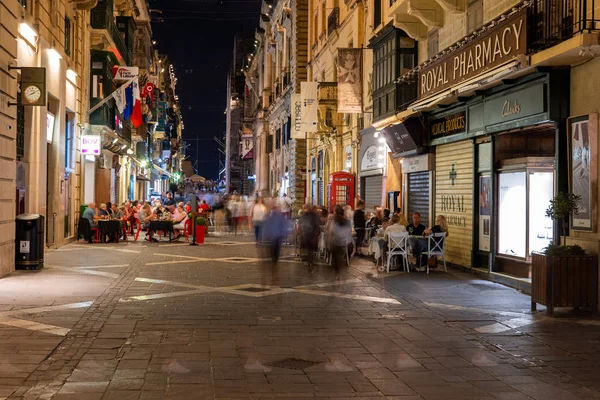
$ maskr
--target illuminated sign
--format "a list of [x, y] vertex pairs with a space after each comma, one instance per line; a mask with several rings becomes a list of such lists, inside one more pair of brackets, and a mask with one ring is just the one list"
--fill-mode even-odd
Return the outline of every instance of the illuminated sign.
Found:
[[99, 155], [102, 147], [101, 140], [101, 135], [86, 135], [81, 137], [81, 153], [85, 155]]
[[453, 134], [465, 132], [466, 130], [466, 115], [465, 110], [461, 112], [430, 121], [430, 134], [431, 138], [434, 138]]

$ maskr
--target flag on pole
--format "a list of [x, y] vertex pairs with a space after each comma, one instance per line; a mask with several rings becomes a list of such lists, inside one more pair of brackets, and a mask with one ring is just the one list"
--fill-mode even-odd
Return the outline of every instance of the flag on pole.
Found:
[[117, 108], [120, 114], [123, 114], [124, 111], [126, 106], [126, 99], [125, 88], [124, 86], [120, 86], [115, 92], [114, 97]]
[[123, 115], [124, 119], [130, 119], [133, 112], [133, 107], [134, 103], [133, 96], [133, 86], [134, 85], [130, 84], [125, 88], [125, 95], [126, 105], [124, 109]]
[[131, 115], [131, 121], [134, 127], [134, 128], [138, 128], [143, 122], [142, 112], [141, 107], [141, 98], [138, 78], [135, 78], [132, 84], [133, 88], [133, 111]]

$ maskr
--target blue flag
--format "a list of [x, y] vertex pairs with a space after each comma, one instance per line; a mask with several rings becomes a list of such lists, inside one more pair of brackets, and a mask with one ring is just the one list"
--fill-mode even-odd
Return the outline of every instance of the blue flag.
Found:
[[126, 105], [123, 114], [124, 119], [129, 120], [133, 112], [134, 101], [133, 94], [133, 86], [130, 84], [125, 90], [125, 95]]

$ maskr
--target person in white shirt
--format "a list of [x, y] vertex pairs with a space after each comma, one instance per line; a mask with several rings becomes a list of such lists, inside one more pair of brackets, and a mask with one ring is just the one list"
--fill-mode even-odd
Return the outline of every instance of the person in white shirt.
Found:
[[407, 223], [403, 224], [406, 220], [402, 214], [394, 214], [391, 220], [392, 224], [385, 229], [384, 236], [384, 241], [388, 243], [388, 235], [390, 234], [407, 232], [406, 227]]
[[283, 214], [288, 218], [292, 217], [290, 216], [291, 211], [292, 201], [288, 198], [286, 193], [282, 193], [284, 194], [280, 200], [280, 206], [282, 214]]
[[268, 214], [268, 209], [264, 204], [262, 198], [257, 196], [256, 200], [251, 210], [250, 215], [250, 222], [253, 226], [256, 240], [257, 244], [260, 241], [262, 233], [263, 224]]

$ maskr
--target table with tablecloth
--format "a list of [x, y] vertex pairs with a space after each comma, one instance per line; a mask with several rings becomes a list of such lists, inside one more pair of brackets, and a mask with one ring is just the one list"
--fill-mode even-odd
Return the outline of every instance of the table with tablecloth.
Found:
[[98, 220], [98, 227], [100, 235], [100, 241], [105, 242], [107, 236], [112, 237], [117, 243], [121, 234], [121, 222], [117, 220]]
[[148, 230], [150, 233], [153, 232], [161, 231], [169, 234], [169, 239], [171, 239], [174, 231], [173, 230], [173, 222], [171, 221], [151, 221]]

